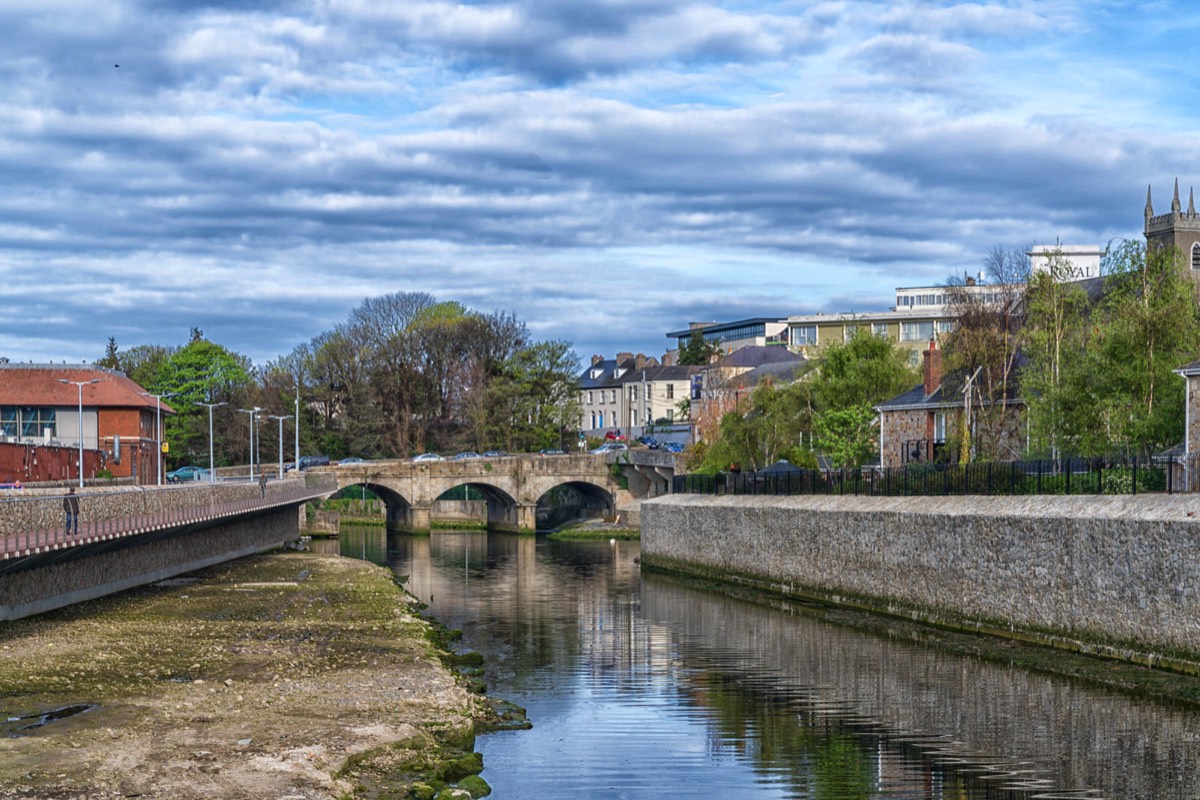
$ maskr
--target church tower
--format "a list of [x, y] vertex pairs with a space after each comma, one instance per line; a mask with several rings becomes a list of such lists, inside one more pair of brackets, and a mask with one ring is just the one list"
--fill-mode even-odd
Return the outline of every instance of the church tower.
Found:
[[1154, 216], [1149, 185], [1144, 213], [1145, 221], [1144, 233], [1148, 249], [1157, 247], [1176, 248], [1181, 255], [1185, 264], [1190, 265], [1192, 278], [1200, 283], [1200, 217], [1197, 213], [1194, 203], [1194, 192], [1189, 189], [1189, 201], [1187, 211], [1182, 210], [1179, 194], [1179, 183], [1176, 177], [1170, 213]]

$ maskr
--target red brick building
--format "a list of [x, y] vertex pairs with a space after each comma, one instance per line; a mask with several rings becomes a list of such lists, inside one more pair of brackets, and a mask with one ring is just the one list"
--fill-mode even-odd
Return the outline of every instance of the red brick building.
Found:
[[[90, 365], [0, 364], [0, 483], [77, 479], [76, 465], [81, 437], [84, 449], [84, 478], [91, 478], [99, 468], [107, 468], [117, 477], [133, 477], [137, 483], [156, 484], [159, 443], [156, 399], [145, 395], [145, 390], [120, 372]], [[161, 407], [161, 416], [175, 413], [165, 402]], [[80, 387], [82, 383], [82, 417], [80, 411]]]

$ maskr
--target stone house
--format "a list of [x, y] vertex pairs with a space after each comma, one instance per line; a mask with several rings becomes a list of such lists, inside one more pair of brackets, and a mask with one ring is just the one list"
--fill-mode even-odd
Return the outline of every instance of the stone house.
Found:
[[[956, 444], [959, 440], [965, 417], [973, 436], [978, 432], [975, 422], [966, 416], [979, 404], [971, 399], [968, 377], [961, 374], [942, 375], [942, 352], [937, 346], [936, 339], [931, 339], [922, 354], [922, 384], [875, 407], [879, 415], [879, 438], [880, 462], [883, 467], [894, 467], [916, 462], [935, 462], [954, 463], [959, 460]], [[1023, 450], [1025, 404], [1016, 394], [1016, 386], [1007, 402], [1008, 410], [999, 427], [995, 449], [1016, 455]]]

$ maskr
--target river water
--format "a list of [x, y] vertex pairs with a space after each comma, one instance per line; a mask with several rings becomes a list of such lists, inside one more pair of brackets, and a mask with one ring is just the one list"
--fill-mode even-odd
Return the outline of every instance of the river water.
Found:
[[388, 536], [379, 528], [343, 528], [342, 539], [319, 546], [391, 566], [440, 623], [463, 631], [461, 649], [484, 653], [489, 693], [526, 707], [533, 729], [482, 735], [476, 742], [494, 798], [751, 798], [997, 800], [1012, 798], [1200, 798], [1200, 710], [1143, 699], [983, 660], [939, 652], [906, 640], [831, 623], [821, 611], [782, 603], [753, 603], [639, 571], [637, 542], [558, 543], [545, 538], [494, 533], [435, 533], [430, 537]]

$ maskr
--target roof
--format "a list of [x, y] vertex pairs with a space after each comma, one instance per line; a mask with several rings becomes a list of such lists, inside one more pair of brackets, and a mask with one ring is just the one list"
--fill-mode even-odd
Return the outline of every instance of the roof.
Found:
[[713, 366], [718, 367], [746, 367], [751, 368], [760, 367], [765, 364], [788, 363], [798, 363], [806, 361], [803, 355], [791, 352], [786, 347], [778, 346], [752, 346], [742, 348], [717, 360]]
[[738, 381], [745, 385], [754, 385], [764, 380], [769, 379], [777, 383], [788, 382], [797, 379], [807, 364], [807, 359], [802, 358], [798, 361], [788, 361], [763, 364], [737, 376]]
[[[82, 383], [82, 404], [89, 407], [156, 408], [156, 398], [143, 396], [144, 389], [121, 372], [91, 365], [17, 364], [0, 364], [0, 406], [37, 406], [76, 407], [80, 401], [80, 390], [74, 383]], [[172, 414], [176, 412], [168, 405], [162, 402], [161, 412]], [[97, 383], [84, 383], [98, 379]]]
[[708, 323], [695, 327], [667, 333], [667, 338], [689, 338], [691, 334], [696, 333], [719, 332], [725, 330], [743, 327], [748, 325], [786, 323], [787, 316], [779, 316], [777, 317], [757, 317], [727, 322], [720, 322]]
[[[958, 370], [945, 375], [940, 385], [933, 390], [929, 395], [925, 395], [923, 383], [874, 407], [877, 412], [919, 408], [933, 409], [962, 406], [967, 375], [965, 370]], [[1007, 384], [1007, 400], [1010, 404], [1023, 405], [1025, 401], [1020, 397], [1019, 372]]]

